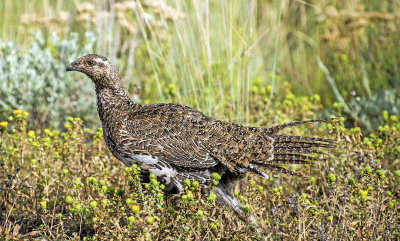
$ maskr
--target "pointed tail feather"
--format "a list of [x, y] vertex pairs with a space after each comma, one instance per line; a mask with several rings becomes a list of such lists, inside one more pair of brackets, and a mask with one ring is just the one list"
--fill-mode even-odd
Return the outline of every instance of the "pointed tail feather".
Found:
[[275, 142], [274, 144], [274, 148], [295, 148], [308, 149], [321, 147], [322, 148], [332, 148], [334, 143], [316, 143], [298, 142]]
[[311, 137], [297, 136], [277, 135], [269, 135], [274, 139], [275, 143], [285, 143], [289, 144], [293, 143], [306, 144], [314, 144], [312, 145], [319, 144], [332, 144], [332, 145], [336, 143], [334, 140], [322, 138]]
[[328, 155], [328, 153], [324, 152], [314, 148], [309, 148], [299, 147], [301, 148], [295, 147], [282, 147], [284, 148], [278, 147], [277, 149], [276, 145], [273, 151], [273, 154], [306, 154], [313, 153], [317, 154]]
[[282, 164], [310, 164], [314, 161], [322, 161], [326, 159], [314, 157], [298, 154], [277, 154], [279, 155], [274, 155], [274, 159], [270, 161], [266, 161], [260, 162], [261, 161], [252, 162], [253, 164], [257, 165]]
[[315, 123], [328, 122], [336, 119], [338, 118], [328, 118], [326, 119], [320, 119], [304, 121], [300, 121], [283, 124], [271, 127], [265, 129], [268, 134], [274, 134], [283, 129], [288, 127], [297, 126], [310, 123]]

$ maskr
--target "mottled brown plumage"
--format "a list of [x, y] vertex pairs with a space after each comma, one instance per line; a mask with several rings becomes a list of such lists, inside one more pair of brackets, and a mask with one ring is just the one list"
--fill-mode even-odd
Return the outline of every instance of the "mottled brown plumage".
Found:
[[166, 191], [170, 193], [178, 193], [183, 189], [182, 184], [185, 179], [197, 180], [206, 191], [211, 173], [217, 172], [223, 177], [214, 191], [220, 202], [226, 203], [242, 218], [256, 224], [255, 220], [251, 215], [246, 217], [241, 208], [241, 204], [231, 195], [230, 190], [234, 181], [242, 177], [249, 171], [268, 178], [263, 169], [295, 175], [299, 175], [283, 168], [281, 164], [293, 163], [298, 164], [308, 163], [320, 159], [306, 155], [311, 153], [323, 154], [318, 148], [329, 148], [334, 143], [330, 140], [317, 138], [278, 135], [278, 131], [287, 127], [300, 125], [311, 122], [319, 122], [327, 120], [317, 120], [297, 122], [266, 128], [249, 127], [233, 123], [225, 122], [207, 116], [186, 106], [175, 104], [162, 104], [140, 105], [131, 101], [124, 91], [120, 75], [104, 56], [90, 54], [77, 59], [67, 67], [67, 71], [79, 71], [91, 78], [95, 85], [99, 117], [102, 123], [105, 140], [108, 147], [115, 157], [127, 165], [138, 164], [142, 168], [144, 176], [153, 172], [166, 187]]

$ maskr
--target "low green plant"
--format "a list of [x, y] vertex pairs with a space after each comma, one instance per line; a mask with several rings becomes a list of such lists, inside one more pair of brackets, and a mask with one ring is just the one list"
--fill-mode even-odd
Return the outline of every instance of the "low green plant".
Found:
[[[140, 166], [125, 167], [109, 153], [103, 141], [101, 129], [93, 130], [84, 127], [82, 119], [69, 117], [64, 125], [66, 131], [62, 132], [50, 128], [39, 131], [32, 130], [25, 124], [29, 114], [21, 110], [16, 110], [0, 123], [0, 147], [1, 189], [0, 236], [6, 239], [34, 238], [63, 239], [196, 239], [201, 236], [210, 239], [224, 238], [238, 240], [260, 238], [256, 228], [244, 223], [231, 211], [219, 206], [212, 189], [222, 178], [216, 173], [212, 174], [211, 191], [206, 194], [202, 193], [198, 182], [184, 181], [184, 191], [178, 195], [167, 195], [163, 192], [164, 186], [151, 174], [147, 183], [143, 183]], [[399, 199], [400, 169], [398, 145], [400, 138], [400, 123], [390, 116], [377, 133], [364, 137], [360, 128], [346, 129], [341, 118], [327, 125], [327, 129], [311, 125], [306, 129], [293, 128], [291, 134], [315, 134], [321, 137], [337, 138], [338, 147], [331, 152], [327, 160], [310, 165], [290, 165], [289, 169], [310, 177], [306, 178], [284, 175], [273, 175], [267, 180], [251, 175], [242, 182], [239, 190], [233, 193], [243, 205], [242, 209], [255, 215], [261, 227], [267, 231], [267, 238], [288, 239], [349, 238], [356, 239], [399, 239], [398, 225], [400, 218]], [[280, 121], [286, 120], [296, 102], [315, 109], [318, 104], [302, 97], [289, 97], [291, 104], [284, 100], [272, 108], [281, 108]]]

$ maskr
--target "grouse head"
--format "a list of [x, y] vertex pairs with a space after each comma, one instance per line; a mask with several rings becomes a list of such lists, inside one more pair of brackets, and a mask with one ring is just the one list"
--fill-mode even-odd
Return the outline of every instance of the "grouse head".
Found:
[[120, 74], [117, 71], [108, 60], [104, 57], [100, 55], [94, 54], [89, 54], [79, 58], [74, 61], [68, 66], [66, 67], [66, 71], [78, 71], [83, 73], [87, 75], [98, 87], [104, 85], [108, 86], [113, 84], [113, 82], [118, 82], [121, 78]]

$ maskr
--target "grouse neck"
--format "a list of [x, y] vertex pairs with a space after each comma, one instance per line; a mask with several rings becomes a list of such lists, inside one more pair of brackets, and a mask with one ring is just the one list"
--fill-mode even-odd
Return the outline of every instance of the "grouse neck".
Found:
[[131, 101], [121, 86], [111, 86], [105, 87], [96, 85], [97, 106], [100, 119], [103, 121], [111, 117], [112, 119], [113, 114], [123, 113], [130, 109], [140, 106], [139, 105]]

